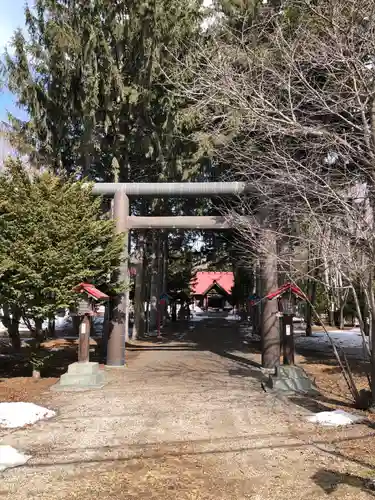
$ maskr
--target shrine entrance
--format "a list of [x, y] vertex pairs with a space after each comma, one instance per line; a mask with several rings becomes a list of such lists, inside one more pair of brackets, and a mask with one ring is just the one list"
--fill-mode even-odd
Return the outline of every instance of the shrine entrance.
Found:
[[218, 309], [216, 310], [224, 309], [226, 298], [225, 296], [218, 293], [214, 290], [213, 290], [208, 293], [207, 298], [207, 309]]
[[[131, 216], [129, 212], [129, 197], [136, 197], [145, 196], [155, 198], [178, 197], [214, 197], [239, 195], [245, 193], [247, 189], [247, 184], [242, 182], [214, 182], [210, 183], [106, 183], [94, 184], [93, 194], [113, 197], [113, 218], [116, 222], [116, 232], [128, 234], [133, 229], [206, 229], [214, 230], [229, 229], [230, 225], [224, 217], [212, 216], [181, 216], [153, 217]], [[129, 312], [129, 294], [126, 290], [129, 281], [128, 262], [129, 257], [128, 238], [125, 238], [123, 262], [118, 274], [118, 283], [125, 283], [124, 292], [117, 295], [113, 309], [107, 348], [107, 366], [125, 366], [125, 343], [127, 336]], [[222, 297], [217, 294], [210, 299], [216, 304], [222, 304]]]

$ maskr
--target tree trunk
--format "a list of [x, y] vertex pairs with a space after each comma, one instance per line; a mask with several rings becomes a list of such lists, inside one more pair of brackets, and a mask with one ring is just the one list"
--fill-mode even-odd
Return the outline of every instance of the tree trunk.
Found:
[[[161, 276], [160, 293], [168, 293], [168, 231], [165, 231], [162, 236], [162, 240], [161, 244], [162, 248], [161, 255], [161, 267], [162, 269]], [[166, 319], [168, 316], [168, 305], [166, 300], [162, 308], [162, 323], [164, 324]]]
[[13, 321], [11, 325], [8, 329], [8, 331], [13, 349], [18, 352], [20, 351], [21, 347], [21, 342], [19, 330], [19, 324], [15, 322], [13, 324]]
[[370, 339], [371, 351], [371, 384], [372, 404], [373, 407], [375, 404], [375, 301], [373, 287], [373, 270], [370, 273], [368, 284], [369, 283], [368, 289], [369, 293], [369, 300], [370, 304], [369, 305], [371, 320], [371, 335]]
[[337, 325], [336, 325], [339, 329], [343, 330], [345, 326], [345, 317], [344, 312], [347, 301], [349, 288], [344, 288], [343, 275], [339, 269], [337, 269], [336, 272], [337, 294], [337, 298], [336, 303], [338, 304], [337, 311]]
[[330, 270], [328, 266], [328, 262], [326, 256], [323, 251], [323, 257], [324, 271], [323, 276], [327, 295], [328, 305], [328, 322], [330, 326], [335, 326], [335, 309], [336, 309], [330, 281]]
[[361, 291], [360, 298], [358, 298], [359, 302], [361, 316], [363, 323], [363, 330], [365, 335], [369, 337], [369, 308], [367, 299], [366, 294], [363, 290], [363, 286], [361, 284]]
[[313, 306], [315, 305], [317, 284], [316, 280], [310, 280], [309, 285], [309, 291], [308, 293], [310, 301], [306, 305], [306, 336], [311, 336], [312, 334], [313, 312]]
[[21, 316], [19, 312], [15, 309], [12, 309], [5, 305], [3, 308], [3, 316], [2, 321], [4, 325], [7, 329], [9, 337], [11, 341], [12, 347], [15, 351], [20, 351], [21, 347], [21, 342], [19, 330], [19, 324]]
[[367, 354], [369, 358], [371, 358], [371, 352], [370, 347], [367, 343], [366, 340], [366, 336], [363, 318], [360, 304], [357, 292], [353, 284], [352, 285], [352, 291], [355, 304], [359, 323], [361, 333], [363, 342], [364, 354], [365, 359]]
[[135, 294], [134, 295], [134, 321], [133, 334], [132, 338], [135, 339], [144, 335], [145, 329], [145, 319], [144, 302], [145, 296], [144, 292], [145, 272], [146, 261], [145, 248], [145, 236], [144, 232], [140, 232], [138, 239], [138, 244], [136, 262]]
[[151, 259], [150, 294], [150, 317], [149, 330], [154, 332], [157, 328], [158, 324], [158, 313], [159, 315], [158, 306], [159, 302], [161, 281], [160, 256], [161, 255], [160, 246], [161, 241], [160, 234], [156, 234], [153, 231], [153, 247]]
[[8, 329], [8, 333], [11, 341], [12, 347], [15, 351], [20, 351], [21, 347], [21, 340], [19, 330], [19, 319], [11, 319]]
[[335, 313], [333, 309], [332, 311], [332, 306], [333, 304], [331, 302], [330, 307], [330, 308], [328, 312], [328, 322], [331, 327], [335, 326]]
[[131, 232], [130, 231], [125, 235], [124, 248], [124, 253], [126, 254], [127, 264], [127, 269], [125, 285], [124, 289], [125, 289], [124, 293], [125, 307], [124, 323], [125, 329], [125, 343], [129, 342], [129, 321], [130, 299], [130, 292], [129, 287], [130, 289], [129, 262], [129, 254], [131, 246]]
[[[254, 267], [254, 292], [257, 297], [262, 297], [262, 278], [260, 268], [260, 261], [257, 257]], [[252, 331], [253, 335], [257, 335], [261, 336], [261, 328], [262, 308], [262, 304], [260, 303], [254, 306], [255, 311], [254, 312], [254, 323]]]
[[[263, 300], [262, 321], [262, 367], [269, 369], [275, 369], [280, 363], [280, 332], [279, 319], [277, 315], [278, 311], [278, 303], [276, 299], [270, 300]], [[276, 290], [278, 286], [277, 246], [276, 237], [272, 230], [267, 229], [263, 231], [263, 248], [267, 249], [267, 253], [263, 257], [261, 261], [262, 265], [261, 274], [262, 272], [263, 297], [271, 292]]]
[[42, 327], [43, 322], [41, 319], [37, 318], [36, 320], [35, 318], [35, 330], [34, 334], [36, 342], [36, 348], [39, 349], [40, 345], [43, 341], [44, 339], [44, 335]]
[[[372, 402], [372, 406], [375, 406], [375, 302], [373, 286], [374, 284], [374, 270], [371, 266], [371, 269], [368, 284], [369, 296], [369, 311], [371, 319], [370, 335], [371, 355], [371, 384]], [[372, 172], [371, 182], [368, 186], [370, 197], [370, 204], [372, 215], [372, 221], [373, 229], [374, 231], [375, 213], [375, 204], [374, 181], [374, 177]], [[375, 99], [373, 99], [371, 107], [371, 124], [372, 142], [372, 146], [374, 145], [375, 137]], [[374, 263], [375, 249], [374, 245], [372, 248], [371, 263]]]
[[339, 321], [339, 326], [340, 330], [343, 330], [345, 327], [345, 320], [344, 311], [345, 307], [346, 303], [342, 304], [340, 308]]
[[56, 329], [55, 320], [54, 318], [48, 320], [48, 336], [51, 337], [55, 337], [56, 333]]
[[[374, 335], [375, 329], [375, 304], [374, 295], [372, 291], [370, 292], [371, 300], [371, 336], [370, 340], [371, 344], [371, 386], [372, 402], [372, 406], [375, 406], [375, 333]], [[372, 284], [372, 279], [371, 282]]]

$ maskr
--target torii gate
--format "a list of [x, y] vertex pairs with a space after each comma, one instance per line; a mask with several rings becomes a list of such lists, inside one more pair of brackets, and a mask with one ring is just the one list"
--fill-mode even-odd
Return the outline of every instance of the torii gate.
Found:
[[[116, 233], [127, 233], [133, 229], [226, 229], [230, 227], [224, 217], [208, 216], [194, 216], [141, 217], [129, 215], [129, 197], [145, 196], [154, 198], [161, 197], [211, 197], [244, 194], [247, 190], [247, 184], [243, 182], [212, 182], [202, 183], [196, 182], [192, 183], [100, 183], [94, 185], [93, 194], [114, 197], [113, 216], [116, 222]], [[128, 304], [126, 298], [126, 293], [121, 293], [116, 298], [111, 325], [111, 333], [108, 340], [107, 355], [107, 365], [115, 367], [125, 366], [125, 332], [128, 313]], [[124, 262], [119, 270], [118, 281], [127, 283], [128, 279], [128, 239], [125, 237], [124, 256]]]

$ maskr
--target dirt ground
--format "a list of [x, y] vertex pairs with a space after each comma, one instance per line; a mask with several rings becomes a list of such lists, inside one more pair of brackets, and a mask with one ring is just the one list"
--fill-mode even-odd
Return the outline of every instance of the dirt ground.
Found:
[[[31, 378], [32, 368], [29, 361], [31, 352], [29, 347], [23, 347], [17, 355], [13, 358], [11, 349], [3, 345], [1, 350], [0, 367], [0, 401], [26, 401], [38, 403], [42, 400], [45, 392], [59, 380], [59, 376], [67, 370], [68, 365], [77, 359], [78, 341], [62, 339], [55, 339], [44, 342], [41, 346], [49, 356], [44, 366], [41, 368], [42, 378], [38, 379]], [[90, 343], [92, 351], [91, 355], [93, 359], [98, 360], [97, 343], [94, 339], [90, 339]]]
[[57, 382], [58, 378], [46, 378], [35, 380], [30, 377], [16, 377], [14, 378], [0, 378], [0, 402], [20, 402], [25, 401], [39, 403], [41, 400], [45, 391], [49, 389], [53, 384]]
[[97, 496], [103, 499], [179, 499], [184, 500], [237, 499], [270, 500], [276, 499], [365, 499], [374, 497], [366, 488], [366, 481], [375, 474], [375, 461], [371, 450], [352, 452], [363, 443], [371, 443], [375, 434], [370, 423], [340, 430], [317, 427], [305, 421], [308, 410], [304, 401], [289, 401], [264, 392], [261, 387], [262, 374], [256, 365], [253, 353], [240, 351], [231, 342], [231, 331], [218, 330], [217, 325], [201, 325], [187, 336], [161, 343], [136, 343], [128, 352], [128, 368], [106, 370], [107, 384], [104, 390], [76, 393], [44, 392], [41, 396], [43, 404], [58, 411], [55, 418], [24, 429], [0, 432], [2, 441], [30, 454], [32, 458], [26, 466], [6, 471], [0, 489], [0, 498], [24, 500], [71, 499], [89, 500]]

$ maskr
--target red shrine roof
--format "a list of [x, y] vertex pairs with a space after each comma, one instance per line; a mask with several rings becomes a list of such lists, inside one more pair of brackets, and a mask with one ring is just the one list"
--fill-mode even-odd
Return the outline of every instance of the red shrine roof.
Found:
[[204, 295], [216, 284], [222, 288], [226, 293], [230, 295], [232, 293], [232, 289], [234, 285], [234, 277], [233, 272], [203, 272], [197, 272], [195, 276], [192, 280], [190, 284], [193, 295]]
[[81, 283], [75, 287], [74, 290], [75, 291], [79, 293], [85, 292], [93, 298], [97, 300], [104, 300], [109, 298], [109, 297], [98, 289], [93, 285], [88, 283]]

